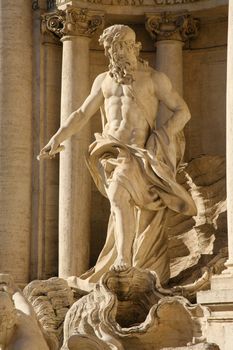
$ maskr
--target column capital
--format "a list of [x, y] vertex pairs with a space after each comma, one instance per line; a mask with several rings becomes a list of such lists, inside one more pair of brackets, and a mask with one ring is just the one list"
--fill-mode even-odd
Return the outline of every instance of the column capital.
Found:
[[61, 38], [67, 35], [74, 36], [80, 36], [91, 37], [98, 29], [103, 27], [104, 21], [104, 13], [100, 11], [95, 11], [84, 8], [79, 8], [68, 5], [65, 10], [58, 10], [54, 12], [46, 13], [42, 16], [42, 32], [50, 32], [57, 36], [57, 37]]
[[159, 41], [164, 40], [171, 40], [186, 41], [193, 38], [197, 37], [199, 30], [200, 25], [198, 19], [194, 18], [189, 14], [182, 14], [163, 12], [165, 13], [147, 14], [146, 17], [146, 21], [145, 26], [147, 30], [151, 36], [153, 40]]

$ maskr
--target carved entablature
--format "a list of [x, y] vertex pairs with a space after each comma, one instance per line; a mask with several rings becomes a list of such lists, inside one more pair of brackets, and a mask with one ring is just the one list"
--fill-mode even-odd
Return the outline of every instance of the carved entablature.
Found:
[[[190, 4], [203, 1], [207, 1], [205, 0], [80, 0], [80, 2], [86, 2], [95, 4], [119, 6], [151, 6], [155, 5], [162, 6], [180, 5], [185, 4]], [[71, 0], [57, 0], [56, 2], [58, 7], [59, 6], [63, 5], [69, 2]]]
[[158, 5], [169, 5], [184, 4], [198, 2], [203, 1], [201, 0], [154, 0], [154, 2]]
[[104, 21], [104, 16], [102, 12], [96, 11], [92, 11], [87, 9], [81, 8], [77, 8], [67, 5], [66, 10], [58, 10], [54, 12], [47, 13], [42, 16], [42, 32], [51, 32], [57, 36], [61, 38], [65, 35], [71, 35], [84, 36], [91, 37], [98, 29], [103, 27]]
[[189, 14], [178, 14], [163, 12], [165, 13], [159, 14], [147, 15], [146, 22], [146, 28], [149, 33], [153, 39], [157, 41], [162, 40], [176, 40], [185, 41], [197, 37], [199, 30], [199, 20], [193, 17]]

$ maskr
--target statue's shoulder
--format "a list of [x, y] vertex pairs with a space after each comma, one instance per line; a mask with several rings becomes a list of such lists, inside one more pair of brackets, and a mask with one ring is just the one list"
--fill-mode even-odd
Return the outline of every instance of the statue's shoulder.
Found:
[[161, 87], [170, 87], [171, 83], [169, 79], [166, 74], [160, 71], [156, 70], [152, 68], [151, 69], [151, 77], [154, 84], [155, 88], [157, 88], [161, 89]]
[[149, 75], [150, 77], [156, 85], [157, 83], [159, 84], [165, 80], [168, 79], [166, 75], [162, 72], [155, 69], [148, 65], [149, 66], [143, 67], [144, 68], [140, 71], [143, 71], [145, 75]]
[[159, 82], [162, 80], [164, 80], [168, 79], [167, 75], [166, 74], [162, 72], [152, 68], [153, 67], [150, 67], [150, 71], [152, 79]]
[[95, 82], [101, 83], [105, 80], [108, 75], [108, 73], [110, 72], [106, 71], [102, 73], [101, 73], [95, 78]]
[[106, 72], [104, 72], [98, 75], [95, 79], [92, 86], [92, 91], [97, 91], [101, 89], [102, 87], [102, 85], [106, 78], [108, 74], [107, 70]]

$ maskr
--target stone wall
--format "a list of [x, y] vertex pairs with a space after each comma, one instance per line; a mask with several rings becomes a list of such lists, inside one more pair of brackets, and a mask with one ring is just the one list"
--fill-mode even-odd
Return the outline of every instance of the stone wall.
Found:
[[219, 155], [225, 155], [225, 136], [226, 104], [225, 100], [226, 92], [226, 80], [227, 28], [227, 20], [220, 19], [217, 21], [202, 21], [201, 26], [200, 35], [196, 40], [192, 41], [189, 49], [184, 50], [184, 98], [188, 104], [192, 114], [192, 118], [186, 128], [186, 158], [189, 160], [202, 154]]

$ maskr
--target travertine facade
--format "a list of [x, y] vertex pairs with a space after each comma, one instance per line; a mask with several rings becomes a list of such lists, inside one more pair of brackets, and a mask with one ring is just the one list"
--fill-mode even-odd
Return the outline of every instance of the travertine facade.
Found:
[[[195, 302], [196, 292], [205, 289], [211, 290], [198, 294], [198, 302], [210, 308], [210, 314], [205, 314], [208, 326], [200, 341], [208, 340], [207, 348], [216, 348], [209, 343], [217, 343], [222, 350], [231, 350], [232, 316], [231, 308], [232, 300], [232, 256], [231, 211], [228, 210], [228, 250], [227, 241], [225, 187], [226, 121], [226, 87], [228, 91], [227, 118], [227, 153], [228, 209], [231, 208], [231, 99], [231, 76], [232, 14], [228, 15], [228, 0], [187, 0], [85, 1], [81, 0], [37, 1], [18, 1], [2, 1], [0, 15], [2, 33], [0, 39], [0, 126], [0, 205], [0, 272], [12, 274], [16, 282], [22, 286], [35, 279], [46, 279], [53, 276], [78, 276], [96, 263], [97, 258], [104, 244], [109, 213], [109, 204], [97, 191], [89, 176], [83, 156], [93, 138], [93, 133], [102, 130], [101, 119], [98, 111], [86, 129], [65, 144], [65, 150], [60, 157], [60, 171], [58, 155], [51, 161], [37, 162], [36, 157], [40, 150], [71, 112], [80, 106], [96, 76], [108, 69], [108, 63], [97, 41], [102, 28], [117, 23], [129, 25], [135, 30], [138, 40], [142, 42], [142, 58], [148, 61], [151, 66], [166, 73], [189, 106], [192, 117], [184, 131], [186, 141], [185, 160], [189, 163], [185, 171], [178, 175], [178, 181], [190, 191], [198, 209], [198, 215], [187, 220], [181, 215], [169, 214], [166, 230], [169, 240], [169, 247], [172, 293], [181, 293]], [[162, 106], [159, 112], [161, 123], [171, 114]], [[0, 297], [10, 307], [11, 302], [4, 289]], [[211, 277], [224, 271], [228, 253], [227, 272], [217, 277]], [[114, 299], [119, 293], [113, 288]], [[226, 73], [228, 69], [228, 85], [226, 86]], [[162, 344], [165, 349], [173, 343]], [[197, 344], [189, 348], [200, 349]], [[186, 344], [176, 341], [180, 347]], [[229, 48], [227, 57], [227, 34]], [[180, 143], [184, 142], [181, 134]]]
[[30, 276], [30, 251], [31, 229], [31, 212], [32, 170], [32, 55], [31, 46], [32, 48], [32, 33], [31, 29], [32, 14], [30, 1], [19, 1], [16, 5], [14, 1], [8, 1], [1, 4], [1, 14], [0, 18], [2, 31], [0, 42], [0, 74], [1, 96], [0, 104], [1, 118], [0, 139], [1, 137], [0, 150], [0, 189], [1, 217], [0, 221], [1, 247], [0, 270], [7, 272], [13, 272], [19, 282], [23, 283], [29, 280]]

